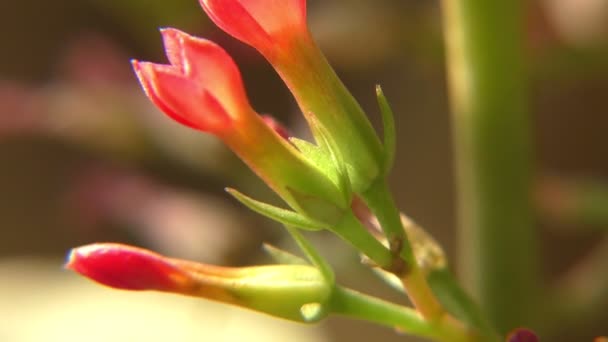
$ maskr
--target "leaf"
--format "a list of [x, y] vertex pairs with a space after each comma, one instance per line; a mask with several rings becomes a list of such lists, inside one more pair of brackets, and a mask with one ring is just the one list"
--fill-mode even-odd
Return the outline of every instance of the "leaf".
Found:
[[234, 189], [228, 188], [225, 190], [236, 199], [250, 209], [264, 216], [288, 226], [292, 226], [307, 230], [314, 231], [325, 229], [325, 225], [310, 218], [296, 212], [271, 205], [251, 198]]

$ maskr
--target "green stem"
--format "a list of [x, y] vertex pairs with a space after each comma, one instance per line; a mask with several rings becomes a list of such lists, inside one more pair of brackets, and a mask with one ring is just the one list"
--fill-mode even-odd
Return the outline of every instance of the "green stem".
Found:
[[370, 209], [374, 214], [378, 220], [388, 242], [393, 251], [396, 244], [399, 249], [399, 254], [409, 267], [415, 264], [415, 260], [410, 242], [407, 237], [401, 221], [400, 213], [389, 190], [385, 179], [382, 178], [371, 185], [361, 196]]
[[477, 295], [484, 310], [502, 333], [519, 325], [528, 325], [537, 287], [536, 241], [531, 217], [530, 192], [531, 156], [522, 46], [523, 25], [523, 1], [443, 0], [444, 24], [447, 48], [447, 64], [452, 105], [456, 163], [458, 176], [461, 268], [468, 288]]
[[[377, 218], [390, 246], [391, 251], [394, 257], [393, 262], [388, 270], [392, 272], [399, 277], [410, 299], [416, 308], [426, 319], [433, 320], [443, 315], [445, 312], [438, 301], [437, 301], [415, 259], [410, 241], [409, 241], [402, 223], [400, 213], [396, 206], [385, 179], [382, 179], [372, 184], [365, 193], [361, 195], [364, 200]], [[402, 267], [396, 260], [406, 263]]]
[[362, 225], [351, 211], [345, 214], [341, 222], [330, 229], [337, 235], [345, 241], [349, 243], [371, 260], [378, 266], [384, 268], [390, 266], [393, 260], [391, 252], [383, 245]]
[[457, 324], [449, 319], [432, 322], [426, 321], [416, 310], [398, 305], [345, 288], [337, 287], [332, 295], [331, 304], [332, 313], [343, 315], [348, 317], [372, 322], [397, 329], [406, 333], [431, 339], [437, 341], [456, 342], [477, 341], [476, 337], [465, 330], [462, 326]]

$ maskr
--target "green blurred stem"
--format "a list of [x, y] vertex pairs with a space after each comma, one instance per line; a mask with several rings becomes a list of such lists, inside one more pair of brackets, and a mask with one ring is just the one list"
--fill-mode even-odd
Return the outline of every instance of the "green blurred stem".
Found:
[[343, 315], [352, 318], [368, 321], [395, 328], [406, 333], [422, 337], [426, 337], [435, 341], [455, 342], [478, 341], [476, 337], [470, 334], [448, 316], [441, 320], [430, 322], [425, 320], [416, 310], [406, 307], [401, 306], [345, 288], [337, 287], [333, 293], [330, 306], [333, 313]]
[[447, 50], [447, 63], [453, 118], [460, 226], [459, 246], [461, 267], [466, 287], [474, 293], [480, 301], [482, 308], [501, 333], [522, 325], [530, 325], [529, 319], [537, 292], [537, 269], [535, 232], [533, 228], [530, 202], [531, 162], [529, 127], [523, 59], [523, 1], [443, 0], [444, 27]]

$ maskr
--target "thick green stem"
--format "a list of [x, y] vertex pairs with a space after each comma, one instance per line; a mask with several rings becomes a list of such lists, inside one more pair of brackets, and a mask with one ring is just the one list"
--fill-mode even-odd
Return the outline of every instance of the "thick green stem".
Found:
[[523, 39], [523, 1], [443, 0], [444, 24], [447, 48], [447, 65], [452, 105], [460, 224], [459, 244], [461, 267], [466, 285], [479, 299], [482, 307], [499, 330], [503, 332], [521, 325], [529, 325], [529, 319], [536, 295], [537, 281], [536, 240], [531, 217], [530, 193], [531, 155], [522, 45]]

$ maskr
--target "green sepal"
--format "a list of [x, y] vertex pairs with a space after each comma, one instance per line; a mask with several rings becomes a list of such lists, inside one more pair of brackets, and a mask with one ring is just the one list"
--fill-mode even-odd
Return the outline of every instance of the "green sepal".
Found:
[[382, 118], [383, 123], [384, 157], [383, 168], [384, 166], [384, 174], [387, 175], [393, 167], [395, 157], [396, 145], [396, 131], [395, 127], [394, 114], [382, 90], [380, 85], [376, 85], [376, 95]]
[[309, 265], [266, 265], [245, 268], [245, 273], [238, 277], [230, 277], [212, 276], [211, 289], [217, 286], [221, 291], [218, 300], [268, 314], [273, 316], [303, 323], [317, 322], [327, 316], [329, 312], [328, 308], [334, 288], [333, 284], [328, 284], [323, 275], [316, 267]]
[[329, 264], [318, 252], [306, 238], [296, 229], [290, 226], [286, 225], [286, 229], [302, 251], [307, 257], [312, 264], [320, 271], [325, 281], [333, 288], [335, 285], [335, 274], [333, 270]]
[[287, 226], [287, 230], [303, 252], [306, 255], [310, 262], [296, 255], [267, 243], [263, 243], [263, 250], [276, 262], [280, 264], [297, 265], [309, 265], [311, 263], [318, 268], [326, 282], [333, 287], [335, 284], [335, 275], [331, 267], [314, 248], [296, 229]]
[[309, 263], [304, 259], [289, 252], [267, 243], [264, 243], [262, 248], [275, 262], [279, 264], [298, 265], [308, 265]]
[[[313, 265], [317, 268], [329, 289], [330, 289], [330, 297], [336, 287], [335, 278], [335, 274], [329, 264], [318, 252], [312, 245], [300, 232], [300, 231], [291, 226], [285, 225], [286, 229], [297, 244]], [[329, 311], [326, 303], [312, 302], [302, 306], [300, 309], [300, 313], [303, 319], [307, 322], [316, 322], [328, 315]], [[287, 251], [283, 253], [290, 255]], [[293, 255], [291, 256], [300, 259]]]
[[296, 212], [271, 205], [251, 198], [234, 189], [226, 188], [226, 191], [236, 199], [250, 209], [264, 216], [288, 226], [292, 226], [311, 231], [317, 231], [327, 228], [324, 224]]
[[348, 166], [337, 144], [333, 138], [331, 132], [328, 131], [314, 115], [310, 115], [309, 124], [312, 130], [316, 132], [317, 143], [318, 143], [320, 147], [324, 149], [330, 157], [330, 159], [338, 176], [337, 181], [338, 186], [344, 196], [346, 204], [350, 206], [351, 199], [353, 190], [352, 189], [351, 182], [348, 171]]
[[[286, 190], [295, 201], [299, 207], [293, 207], [294, 210], [297, 210], [297, 214], [303, 218], [312, 222], [316, 225], [322, 226], [322, 228], [326, 228], [330, 227], [340, 220], [348, 209], [347, 208], [345, 203], [330, 202], [318, 197], [314, 197], [307, 193], [298, 191], [288, 187]], [[318, 230], [287, 223], [280, 221], [285, 224], [309, 230]], [[338, 199], [338, 201], [343, 202], [343, 199]]]
[[313, 164], [335, 184], [339, 184], [339, 175], [335, 167], [331, 156], [322, 148], [305, 140], [293, 137], [288, 138], [301, 153], [305, 157]]

